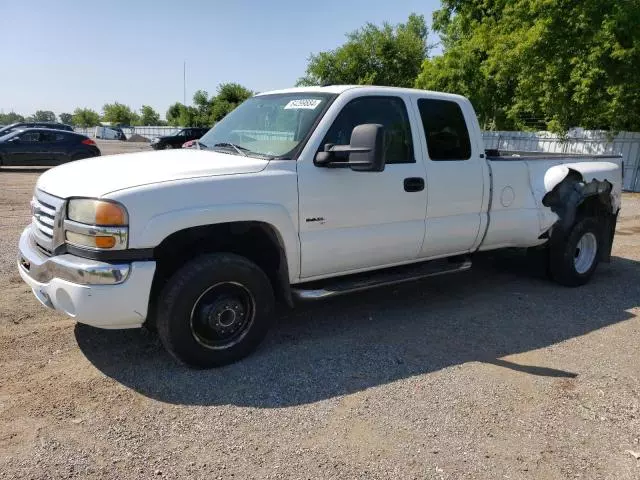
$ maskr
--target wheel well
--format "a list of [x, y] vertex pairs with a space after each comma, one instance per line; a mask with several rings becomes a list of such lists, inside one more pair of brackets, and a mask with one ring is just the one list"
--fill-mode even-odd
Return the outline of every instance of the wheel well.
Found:
[[604, 262], [610, 261], [611, 250], [617, 221], [617, 214], [614, 210], [611, 193], [613, 188], [612, 184], [606, 180], [600, 181], [595, 179], [587, 183], [578, 171], [571, 169], [565, 179], [544, 196], [542, 203], [558, 215], [559, 219], [551, 229], [551, 241], [564, 238], [571, 230], [576, 221], [586, 217], [596, 218], [601, 225], [604, 243], [601, 255]]
[[193, 227], [175, 232], [164, 239], [154, 250], [154, 257], [156, 261], [156, 269], [151, 292], [150, 317], [153, 317], [155, 300], [169, 278], [185, 263], [202, 254], [226, 252], [240, 255], [252, 261], [262, 269], [271, 281], [276, 297], [292, 305], [287, 261], [284, 246], [275, 228], [265, 222], [243, 221]]

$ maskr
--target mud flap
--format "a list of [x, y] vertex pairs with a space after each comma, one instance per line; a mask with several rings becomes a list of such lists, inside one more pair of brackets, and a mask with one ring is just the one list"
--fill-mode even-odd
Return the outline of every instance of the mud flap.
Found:
[[618, 217], [618, 213], [607, 215], [603, 220], [603, 241], [604, 241], [601, 252], [601, 261], [606, 263], [610, 263], [611, 259], [611, 254], [614, 236]]

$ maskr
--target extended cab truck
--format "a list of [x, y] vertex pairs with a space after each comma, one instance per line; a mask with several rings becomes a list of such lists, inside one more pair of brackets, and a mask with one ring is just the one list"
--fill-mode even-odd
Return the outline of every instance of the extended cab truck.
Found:
[[243, 103], [202, 137], [197, 149], [137, 153], [80, 161], [49, 170], [38, 179], [33, 200], [33, 222], [20, 237], [19, 272], [42, 304], [68, 314], [80, 322], [103, 328], [132, 328], [154, 324], [165, 347], [178, 359], [192, 366], [209, 367], [235, 362], [255, 349], [269, 329], [275, 298], [292, 305], [295, 300], [314, 299], [470, 268], [474, 252], [511, 247], [537, 248], [547, 252], [550, 276], [561, 285], [575, 286], [587, 283], [600, 261], [608, 261], [621, 199], [621, 158], [485, 151], [480, 128], [470, 101], [460, 96], [418, 90], [377, 87], [332, 86], [283, 90], [257, 95]]

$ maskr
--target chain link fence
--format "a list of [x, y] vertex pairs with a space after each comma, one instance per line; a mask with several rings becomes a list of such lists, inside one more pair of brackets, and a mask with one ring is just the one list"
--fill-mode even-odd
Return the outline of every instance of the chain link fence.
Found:
[[[172, 135], [178, 132], [183, 127], [161, 126], [141, 126], [139, 127], [120, 127], [127, 138], [129, 138], [134, 134], [142, 136], [150, 140], [155, 137], [159, 136]], [[89, 127], [85, 128], [81, 127], [76, 127], [73, 131], [94, 138], [96, 127]]]

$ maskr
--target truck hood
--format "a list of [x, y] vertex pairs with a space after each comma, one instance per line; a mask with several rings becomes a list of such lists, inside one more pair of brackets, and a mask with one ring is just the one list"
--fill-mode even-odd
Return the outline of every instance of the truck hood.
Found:
[[268, 160], [196, 149], [178, 149], [174, 150], [153, 151], [105, 156], [71, 162], [51, 169], [40, 176], [37, 183], [37, 188], [57, 197], [66, 198], [73, 196], [84, 197], [99, 197], [118, 190], [150, 184], [201, 177], [255, 173], [262, 171], [268, 164]]

